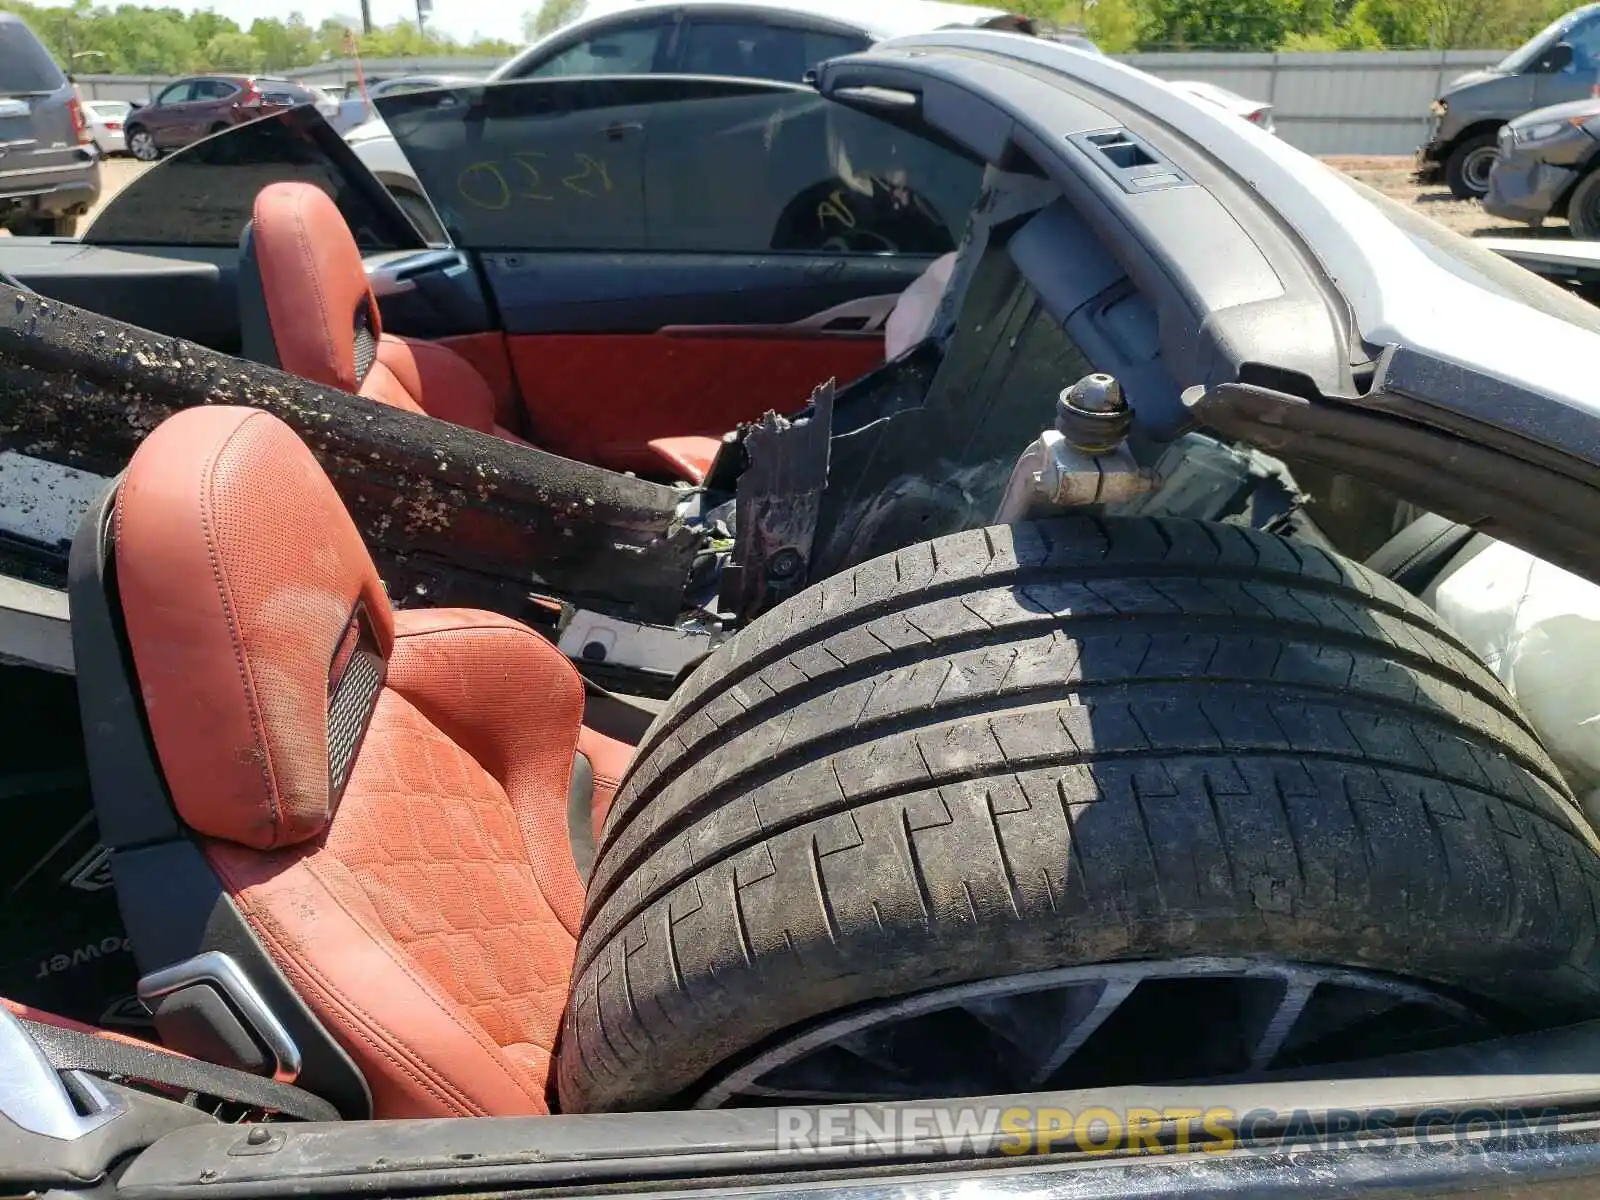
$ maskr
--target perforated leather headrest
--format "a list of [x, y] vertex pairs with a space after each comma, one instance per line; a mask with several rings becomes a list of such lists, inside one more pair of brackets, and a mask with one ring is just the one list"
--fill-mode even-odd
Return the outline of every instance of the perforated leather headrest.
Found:
[[266, 186], [256, 198], [251, 226], [254, 256], [279, 365], [289, 373], [350, 392], [358, 391], [382, 330], [377, 305], [372, 296], [360, 251], [342, 215], [328, 194], [310, 184], [284, 182]]
[[313, 455], [286, 424], [270, 414], [245, 408], [203, 407], [177, 413], [149, 436], [134, 455], [118, 494], [115, 517], [117, 586], [140, 691], [161, 766], [181, 820], [204, 835], [267, 850], [318, 836], [333, 812], [380, 691], [393, 636], [393, 618], [383, 586], [354, 524]]

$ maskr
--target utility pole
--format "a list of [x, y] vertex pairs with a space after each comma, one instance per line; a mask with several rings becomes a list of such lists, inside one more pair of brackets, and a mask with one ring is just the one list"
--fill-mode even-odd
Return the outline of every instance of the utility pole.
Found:
[[370, 0], [361, 0], [361, 14], [363, 34], [370, 35], [373, 31]]
[[432, 11], [432, 0], [416, 0], [417, 23], [420, 35], [426, 35], [425, 20]]

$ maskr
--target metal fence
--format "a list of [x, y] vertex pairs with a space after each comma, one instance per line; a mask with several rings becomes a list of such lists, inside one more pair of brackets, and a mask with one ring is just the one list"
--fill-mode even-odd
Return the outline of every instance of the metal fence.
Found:
[[1504, 51], [1388, 51], [1336, 53], [1157, 53], [1129, 55], [1123, 60], [1167, 80], [1190, 79], [1214, 83], [1249, 97], [1273, 104], [1278, 134], [1291, 144], [1316, 155], [1408, 154], [1418, 146], [1431, 100], [1456, 76], [1500, 61]]
[[[1155, 53], [1127, 55], [1123, 60], [1165, 79], [1190, 79], [1211, 82], [1274, 106], [1278, 133], [1289, 143], [1314, 154], [1408, 154], [1417, 146], [1430, 102], [1453, 77], [1499, 60], [1501, 52], [1469, 51], [1394, 51], [1337, 53]], [[495, 59], [376, 59], [363, 64], [368, 79], [418, 73], [485, 74], [498, 64]], [[168, 81], [165, 77], [78, 75], [85, 99], [146, 99]], [[349, 85], [357, 78], [353, 61], [335, 61], [284, 72], [286, 76], [319, 86]]]

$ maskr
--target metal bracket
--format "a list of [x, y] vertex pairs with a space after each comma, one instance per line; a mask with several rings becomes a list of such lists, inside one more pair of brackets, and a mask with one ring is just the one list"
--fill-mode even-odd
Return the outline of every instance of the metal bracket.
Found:
[[635, 669], [674, 678], [709, 655], [721, 639], [710, 631], [636, 623], [585, 610], [576, 610], [560, 632], [558, 645], [563, 654], [578, 663], [598, 663]]
[[995, 518], [996, 524], [1011, 524], [1079, 506], [1123, 503], [1151, 489], [1155, 480], [1151, 472], [1140, 467], [1125, 446], [1103, 455], [1088, 455], [1069, 444], [1061, 433], [1047, 430], [1019, 456]]
[[1015, 465], [995, 518], [997, 524], [1010, 524], [1080, 506], [1123, 503], [1154, 488], [1155, 474], [1139, 466], [1124, 442], [1134, 420], [1119, 383], [1109, 375], [1091, 373], [1061, 393], [1057, 400], [1055, 428], [1043, 432], [1021, 455]]
[[57, 1072], [31, 1034], [11, 1011], [0, 1005], [0, 1115], [27, 1132], [64, 1141], [72, 1141], [92, 1133], [127, 1110], [123, 1100], [101, 1090], [95, 1078], [81, 1071]]
[[152, 1012], [162, 998], [192, 986], [208, 986], [219, 992], [274, 1058], [275, 1066], [272, 1077], [277, 1082], [291, 1084], [297, 1079], [303, 1065], [300, 1051], [287, 1030], [271, 1011], [259, 992], [229, 955], [218, 951], [209, 951], [146, 975], [137, 984], [138, 997]]

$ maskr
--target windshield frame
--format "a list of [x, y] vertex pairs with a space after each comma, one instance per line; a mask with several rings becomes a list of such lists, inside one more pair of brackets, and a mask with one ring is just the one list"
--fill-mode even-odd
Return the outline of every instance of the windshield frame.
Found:
[[1507, 55], [1490, 69], [1499, 73], [1514, 75], [1525, 73], [1538, 57], [1578, 20], [1583, 9], [1578, 12], [1567, 12], [1559, 16], [1543, 29]]

